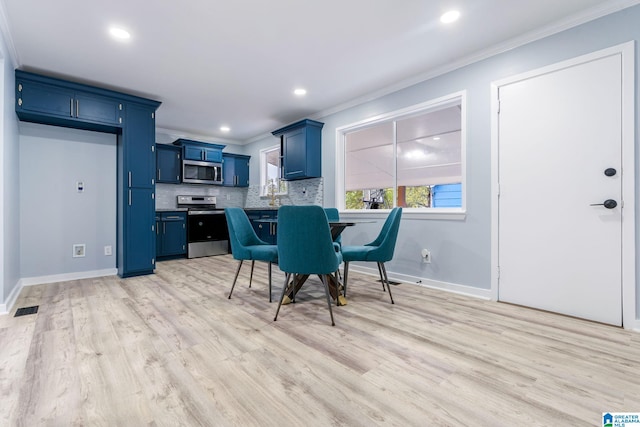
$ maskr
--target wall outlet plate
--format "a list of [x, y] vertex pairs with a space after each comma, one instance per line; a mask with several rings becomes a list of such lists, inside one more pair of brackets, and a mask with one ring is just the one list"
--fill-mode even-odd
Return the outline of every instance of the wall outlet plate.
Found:
[[107, 256], [111, 256], [112, 254], [112, 246], [110, 245], [106, 245], [108, 246], [104, 246], [104, 255]]
[[73, 256], [74, 258], [79, 257], [85, 257], [86, 248], [86, 244], [74, 244], [73, 247]]

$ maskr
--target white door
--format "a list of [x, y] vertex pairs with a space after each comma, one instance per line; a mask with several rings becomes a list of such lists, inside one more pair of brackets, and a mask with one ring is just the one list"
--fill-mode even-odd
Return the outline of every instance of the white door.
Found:
[[617, 54], [568, 66], [508, 84], [499, 87], [498, 144], [498, 264], [499, 268], [498, 293], [499, 300], [616, 325], [622, 325], [622, 202], [622, 86], [621, 55]]

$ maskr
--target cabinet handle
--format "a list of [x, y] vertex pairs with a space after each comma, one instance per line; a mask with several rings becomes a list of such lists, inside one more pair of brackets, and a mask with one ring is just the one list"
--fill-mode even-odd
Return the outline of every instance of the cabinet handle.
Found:
[[157, 227], [157, 222], [156, 224], [156, 228], [155, 232], [156, 230], [156, 235], [160, 234], [159, 233], [159, 227]]
[[130, 207], [132, 204], [132, 197], [131, 190], [129, 190], [128, 193], [128, 203]]
[[163, 234], [166, 234], [166, 224], [167, 223], [163, 222]]
[[76, 117], [79, 117], [79, 100], [76, 100]]
[[180, 216], [169, 216], [165, 217], [165, 219], [177, 220], [182, 219]]
[[157, 180], [160, 181], [161, 179], [161, 169], [158, 169], [158, 175]]
[[128, 173], [128, 186], [131, 187], [132, 179], [132, 174], [130, 170]]
[[70, 117], [73, 117], [73, 98], [70, 98]]

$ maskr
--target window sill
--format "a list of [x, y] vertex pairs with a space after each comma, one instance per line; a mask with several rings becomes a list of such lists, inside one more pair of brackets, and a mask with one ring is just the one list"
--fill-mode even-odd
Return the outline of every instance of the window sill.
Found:
[[[459, 220], [461, 221], [466, 219], [466, 210], [458, 209], [454, 208], [450, 209], [443, 208], [437, 209], [416, 209], [404, 208], [402, 214], [403, 218], [407, 219], [428, 220]], [[340, 211], [340, 217], [348, 218], [352, 217], [363, 218], [386, 218], [391, 210], [388, 209], [377, 209], [373, 210], [344, 210]]]

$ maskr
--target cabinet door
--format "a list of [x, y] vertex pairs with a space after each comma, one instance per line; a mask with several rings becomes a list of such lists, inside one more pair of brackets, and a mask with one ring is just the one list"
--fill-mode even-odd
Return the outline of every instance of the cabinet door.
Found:
[[73, 100], [74, 94], [72, 90], [44, 84], [32, 82], [19, 82], [18, 87], [18, 104], [17, 109], [30, 112], [65, 118], [72, 118], [74, 115], [74, 105]]
[[185, 159], [190, 160], [203, 161], [204, 159], [204, 153], [202, 148], [201, 147], [185, 145], [184, 148], [184, 157]]
[[222, 151], [217, 149], [204, 148], [203, 151], [204, 160], [206, 161], [215, 162], [221, 162], [222, 160]]
[[178, 147], [163, 145], [165, 144], [156, 144], [156, 182], [165, 183], [180, 184], [181, 157], [181, 151]]
[[160, 234], [161, 229], [162, 231], [162, 226], [161, 217], [158, 215], [156, 215], [155, 218], [156, 248], [156, 257], [158, 257], [162, 256], [162, 237]]
[[232, 156], [223, 155], [223, 185], [229, 187], [236, 186], [236, 182], [235, 178], [236, 174], [236, 158]]
[[162, 228], [163, 226], [161, 233], [163, 237], [163, 247], [162, 254], [165, 256], [186, 254], [186, 215], [178, 212], [177, 214], [163, 215]]
[[306, 148], [305, 129], [298, 129], [282, 136], [283, 140], [282, 142], [284, 159], [283, 170], [283, 179], [294, 179], [306, 176]]
[[133, 189], [127, 190], [127, 205], [125, 209], [125, 246], [124, 263], [122, 275], [127, 276], [152, 272], [155, 264], [156, 243], [155, 220], [154, 212], [155, 208], [154, 191], [149, 189]]
[[79, 119], [105, 124], [120, 125], [122, 122], [123, 104], [119, 100], [92, 94], [85, 94], [78, 91], [75, 95], [75, 116]]
[[235, 159], [235, 181], [237, 187], [249, 187], [249, 160], [243, 157]]
[[126, 168], [128, 176], [124, 177], [129, 188], [153, 188], [155, 183], [156, 167], [155, 162], [156, 158], [155, 153], [155, 126], [154, 111], [155, 110], [132, 104], [126, 106], [126, 115], [124, 135], [123, 140], [124, 140], [126, 156]]

